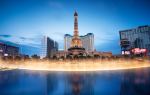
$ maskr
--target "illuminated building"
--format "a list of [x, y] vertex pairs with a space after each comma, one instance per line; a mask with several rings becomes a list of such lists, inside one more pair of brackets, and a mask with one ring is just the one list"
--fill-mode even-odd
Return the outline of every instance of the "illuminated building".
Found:
[[111, 57], [112, 55], [112, 53], [110, 52], [99, 52], [95, 51], [94, 44], [94, 35], [93, 33], [89, 33], [83, 36], [79, 36], [78, 25], [78, 15], [76, 11], [74, 14], [74, 32], [73, 36], [69, 34], [65, 34], [64, 37], [64, 51], [58, 51], [56, 54], [57, 58], [66, 58], [68, 54], [69, 55], [73, 55], [84, 56], [89, 56], [93, 57], [95, 55], [100, 56]]
[[8, 44], [6, 43], [0, 42], [0, 56], [18, 56], [19, 54], [19, 47], [14, 46], [16, 45], [11, 45], [14, 43]]
[[[129, 42], [129, 44], [128, 50], [135, 48], [137, 48], [146, 49], [150, 51], [150, 26], [139, 26], [139, 27], [131, 29], [123, 30], [119, 31], [120, 37], [121, 42], [124, 38], [125, 39]], [[121, 47], [121, 50], [123, 50], [123, 47]]]
[[55, 53], [56, 58], [62, 58], [62, 59], [66, 58], [66, 56], [68, 52], [62, 50], [58, 50], [60, 51], [56, 52], [56, 55]]
[[80, 55], [85, 55], [86, 51], [85, 53], [85, 48], [83, 48], [82, 43], [82, 42], [79, 36], [78, 25], [78, 15], [76, 11], [74, 14], [74, 32], [73, 37], [71, 41], [71, 46], [72, 47], [68, 48], [68, 55], [74, 55], [72, 56], [77, 55], [77, 56]]
[[94, 34], [92, 33], [88, 33], [88, 34], [84, 36], [80, 36], [80, 38], [82, 42], [83, 46], [87, 52], [93, 52], [94, 50]]
[[74, 32], [73, 36], [69, 34], [65, 34], [64, 37], [64, 51], [58, 51], [55, 56], [58, 58], [67, 58], [71, 56], [72, 57], [79, 57], [83, 56], [85, 57], [89, 56], [91, 57], [98, 56], [111, 57], [112, 55], [112, 53], [110, 52], [99, 52], [95, 50], [94, 45], [94, 35], [93, 33], [89, 33], [83, 36], [79, 36], [78, 25], [78, 15], [76, 11], [74, 14]]
[[78, 15], [76, 11], [74, 14], [74, 33], [71, 43], [71, 47], [82, 47], [82, 42], [79, 36], [78, 25]]
[[41, 58], [48, 57], [46, 58], [51, 58], [58, 50], [58, 43], [55, 41], [46, 36], [45, 35], [42, 39], [41, 52]]
[[[82, 42], [82, 46], [84, 47], [87, 52], [91, 52], [94, 51], [95, 47], [94, 49], [94, 34], [93, 33], [89, 33], [83, 36], [79, 36], [79, 38], [80, 38]], [[74, 36], [68, 35], [70, 34], [65, 34], [64, 39], [64, 50], [67, 51], [69, 50], [67, 49], [71, 47], [71, 41], [73, 37]]]
[[[77, 12], [75, 12], [74, 17], [75, 21], [74, 19], [74, 35], [72, 36], [68, 34], [65, 34], [64, 39], [64, 50], [67, 51], [68, 51], [69, 48], [71, 48], [71, 46], [77, 46], [82, 47], [87, 51], [85, 52], [90, 52], [94, 51], [94, 34], [92, 33], [88, 33], [87, 35], [81, 36], [78, 35], [78, 16]], [[74, 42], [77, 41], [77, 44]]]

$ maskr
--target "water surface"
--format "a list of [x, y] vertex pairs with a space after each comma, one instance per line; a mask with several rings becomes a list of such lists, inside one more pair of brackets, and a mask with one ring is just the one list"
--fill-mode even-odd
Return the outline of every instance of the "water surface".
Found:
[[75, 72], [55, 72], [41, 71], [21, 70], [14, 70], [0, 71], [0, 95], [150, 95], [150, 72], [149, 68], [144, 68], [146, 69], [138, 69], [122, 71], [110, 71], [90, 72], [81, 72], [83, 73]]

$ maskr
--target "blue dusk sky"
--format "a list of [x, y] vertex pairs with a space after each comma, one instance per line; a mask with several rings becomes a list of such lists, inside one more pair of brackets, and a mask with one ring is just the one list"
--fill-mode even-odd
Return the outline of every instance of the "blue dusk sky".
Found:
[[[24, 46], [30, 46], [36, 48], [40, 50], [41, 40], [42, 36], [46, 35], [55, 40], [59, 43], [59, 49], [63, 49], [64, 39], [64, 34], [73, 34], [74, 18], [73, 14], [75, 10], [78, 12], [79, 32], [80, 35], [84, 35], [88, 33], [94, 33], [95, 39], [95, 49], [98, 51], [111, 51], [115, 54], [120, 54], [119, 37], [119, 30], [129, 29], [144, 25], [150, 25], [150, 0], [0, 0], [0, 40], [4, 40], [13, 42], [22, 45], [22, 48], [25, 48]], [[27, 49], [23, 49], [22, 53], [23, 52], [27, 52]], [[39, 54], [38, 50], [36, 50], [36, 53]]]

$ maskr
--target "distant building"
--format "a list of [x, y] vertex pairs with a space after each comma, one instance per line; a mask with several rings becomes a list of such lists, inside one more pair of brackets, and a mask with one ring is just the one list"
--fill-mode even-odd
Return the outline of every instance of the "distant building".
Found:
[[[83, 49], [84, 47], [87, 52], [91, 52], [94, 51], [94, 34], [92, 33], [88, 33], [88, 34], [83, 36], [79, 36], [80, 40], [81, 38]], [[69, 35], [70, 34], [65, 34], [64, 39], [64, 50], [67, 51], [69, 50], [67, 49], [71, 47], [71, 43], [73, 36]]]
[[72, 37], [74, 37], [68, 34], [65, 34], [64, 37], [64, 50], [67, 51], [68, 51], [68, 50], [71, 46]]
[[51, 58], [58, 50], [58, 43], [55, 41], [46, 36], [45, 35], [42, 39], [41, 52], [41, 58], [48, 57], [46, 58]]
[[84, 47], [87, 52], [91, 52], [95, 50], [94, 47], [94, 34], [92, 33], [88, 33], [88, 34], [84, 36], [80, 36], [80, 38], [82, 42], [83, 47], [83, 49]]
[[55, 57], [56, 55], [56, 58], [66, 58], [66, 57], [68, 53], [67, 51], [60, 50], [56, 53]]
[[15, 46], [16, 45], [11, 45], [6, 43], [0, 42], [0, 56], [18, 56], [19, 54], [19, 47]]
[[[150, 51], [150, 26], [139, 26], [139, 27], [131, 29], [123, 30], [119, 31], [120, 37], [120, 39], [121, 41], [125, 39], [126, 40], [128, 40], [125, 42], [129, 42], [128, 45], [129, 43], [128, 50], [135, 48], [146, 49], [149, 51]], [[123, 48], [124, 47], [121, 47], [121, 51]]]
[[[92, 51], [94, 52], [90, 52], [85, 56], [88, 57], [86, 56], [95, 57], [96, 56], [100, 58], [105, 57], [112, 57], [113, 56], [112, 52], [104, 52], [96, 51]], [[58, 58], [67, 58], [68, 51], [66, 51], [60, 50], [62, 51], [58, 51], [55, 56]]]

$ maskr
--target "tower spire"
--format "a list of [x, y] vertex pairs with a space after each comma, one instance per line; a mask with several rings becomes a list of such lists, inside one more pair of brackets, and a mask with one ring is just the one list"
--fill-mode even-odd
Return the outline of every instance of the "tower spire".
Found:
[[74, 55], [78, 55], [86, 53], [85, 52], [85, 50], [82, 46], [82, 42], [78, 34], [78, 14], [75, 10], [74, 17], [74, 34], [71, 42], [71, 46], [68, 50], [69, 52], [68, 53], [72, 55], [73, 54]]
[[82, 47], [82, 43], [79, 37], [78, 30], [78, 14], [75, 10], [74, 17], [74, 33], [73, 38], [71, 44], [72, 47]]
[[74, 17], [74, 37], [78, 38], [78, 14], [75, 10]]

